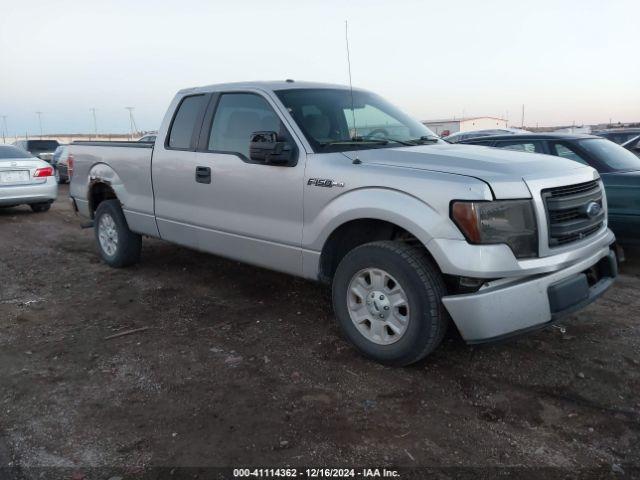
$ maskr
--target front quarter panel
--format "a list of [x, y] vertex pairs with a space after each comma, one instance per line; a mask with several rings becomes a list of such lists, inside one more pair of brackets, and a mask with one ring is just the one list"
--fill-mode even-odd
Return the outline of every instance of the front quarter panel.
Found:
[[305, 178], [303, 246], [305, 253], [305, 276], [311, 278], [317, 276], [317, 263], [324, 244], [334, 229], [352, 220], [369, 219], [383, 220], [404, 228], [427, 246], [433, 238], [444, 238], [464, 241], [464, 237], [449, 217], [450, 200], [455, 199], [491, 200], [492, 196], [488, 185], [476, 179], [460, 175], [363, 163], [357, 164], [341, 153], [309, 154]]

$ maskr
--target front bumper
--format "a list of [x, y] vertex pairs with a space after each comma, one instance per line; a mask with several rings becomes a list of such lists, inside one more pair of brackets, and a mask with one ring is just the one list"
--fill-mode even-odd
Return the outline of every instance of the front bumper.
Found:
[[442, 301], [464, 339], [469, 343], [482, 343], [501, 339], [547, 326], [552, 321], [581, 309], [596, 299], [608, 289], [617, 275], [617, 263], [615, 251], [608, 245], [588, 257], [568, 267], [549, 274], [543, 274], [517, 279], [504, 279], [489, 283], [487, 287], [471, 294], [444, 296]]
[[49, 201], [50, 203], [56, 199], [58, 191], [58, 186], [54, 177], [46, 177], [46, 181], [38, 184], [13, 185], [9, 186], [0, 186], [0, 205], [14, 205], [40, 203]]

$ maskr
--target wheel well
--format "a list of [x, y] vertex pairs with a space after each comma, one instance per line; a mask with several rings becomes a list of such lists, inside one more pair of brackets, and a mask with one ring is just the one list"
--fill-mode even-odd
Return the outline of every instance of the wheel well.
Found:
[[102, 182], [97, 182], [92, 184], [89, 194], [89, 207], [91, 212], [92, 218], [99, 204], [103, 201], [113, 199], [117, 199], [117, 197], [111, 186], [106, 183]]
[[348, 252], [361, 245], [371, 242], [383, 240], [400, 240], [421, 245], [420, 241], [412, 234], [403, 228], [386, 221], [374, 219], [359, 219], [347, 222], [333, 231], [325, 243], [320, 258], [319, 280], [326, 283], [330, 282], [340, 262]]

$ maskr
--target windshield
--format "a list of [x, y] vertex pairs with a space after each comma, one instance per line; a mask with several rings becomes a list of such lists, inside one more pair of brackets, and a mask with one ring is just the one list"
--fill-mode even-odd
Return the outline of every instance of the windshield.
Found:
[[353, 91], [353, 100], [348, 89], [293, 89], [276, 91], [277, 95], [288, 110], [316, 152], [342, 151], [349, 150], [390, 147], [401, 145], [415, 145], [437, 141], [436, 135], [421, 123], [413, 119], [377, 95], [363, 91]]
[[603, 139], [587, 139], [579, 141], [580, 146], [609, 168], [612, 171], [619, 171], [640, 170], [640, 158], [626, 149], [609, 140]]
[[16, 147], [7, 145], [0, 145], [0, 160], [11, 159], [32, 158], [32, 155], [25, 151]]

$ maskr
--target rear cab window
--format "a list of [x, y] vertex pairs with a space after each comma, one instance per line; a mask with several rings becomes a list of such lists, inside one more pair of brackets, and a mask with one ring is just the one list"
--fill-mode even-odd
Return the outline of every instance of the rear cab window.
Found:
[[58, 141], [52, 140], [29, 140], [27, 143], [27, 150], [33, 153], [36, 152], [54, 152], [59, 146]]

